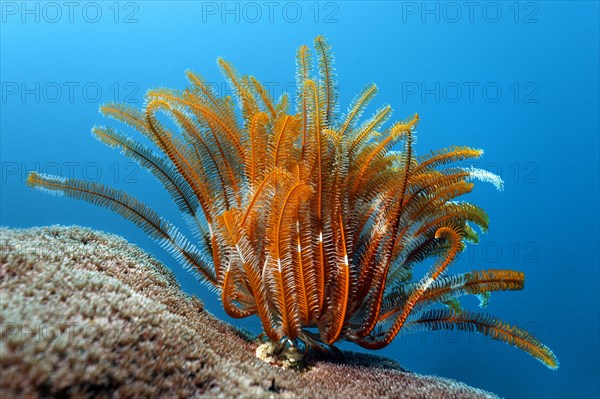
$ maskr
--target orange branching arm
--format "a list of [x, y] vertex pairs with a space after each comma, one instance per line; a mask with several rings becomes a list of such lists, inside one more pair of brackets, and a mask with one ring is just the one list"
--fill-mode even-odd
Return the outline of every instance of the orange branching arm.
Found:
[[406, 301], [400, 314], [391, 327], [386, 333], [374, 340], [362, 339], [357, 341], [361, 346], [371, 349], [377, 349], [388, 345], [401, 329], [415, 305], [433, 282], [445, 271], [449, 264], [453, 262], [460, 249], [461, 243], [461, 239], [458, 233], [453, 229], [449, 227], [443, 227], [436, 232], [435, 237], [437, 239], [443, 238], [450, 241], [451, 246], [446, 255], [438, 264], [434, 265], [432, 272], [424, 277], [421, 281], [420, 286]]

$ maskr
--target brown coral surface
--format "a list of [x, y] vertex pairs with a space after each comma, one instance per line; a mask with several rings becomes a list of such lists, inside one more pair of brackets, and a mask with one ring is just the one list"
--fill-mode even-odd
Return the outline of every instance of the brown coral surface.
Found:
[[410, 373], [393, 361], [377, 356], [346, 352], [344, 362], [318, 361], [304, 371], [288, 370], [266, 364], [254, 356], [257, 343], [245, 338], [241, 333], [204, 310], [199, 300], [182, 292], [173, 274], [157, 260], [119, 237], [82, 228], [53, 226], [20, 230], [2, 228], [0, 233], [0, 396], [4, 399], [19, 397], [235, 397], [369, 398], [382, 397], [407, 398], [475, 398], [496, 396], [455, 381]]

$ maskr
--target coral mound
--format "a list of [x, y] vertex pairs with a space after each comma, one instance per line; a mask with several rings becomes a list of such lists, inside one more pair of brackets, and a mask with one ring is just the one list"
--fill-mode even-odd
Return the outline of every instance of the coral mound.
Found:
[[245, 338], [243, 334], [217, 319], [204, 310], [199, 300], [182, 292], [173, 274], [157, 260], [119, 237], [82, 228], [53, 226], [26, 230], [0, 229], [0, 396], [4, 399], [22, 397], [265, 397], [366, 398], [383, 397], [406, 398], [479, 398], [496, 396], [454, 381], [407, 372], [391, 360], [376, 356], [345, 352], [345, 363], [320, 361], [304, 371], [274, 367], [256, 358], [255, 353], [258, 344]]

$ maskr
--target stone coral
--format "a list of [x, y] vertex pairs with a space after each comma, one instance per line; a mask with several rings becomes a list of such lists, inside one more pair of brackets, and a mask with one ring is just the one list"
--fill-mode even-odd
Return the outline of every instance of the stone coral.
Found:
[[384, 397], [407, 398], [422, 397], [433, 398], [486, 398], [495, 396], [454, 381], [409, 373], [392, 360], [365, 354], [345, 353], [345, 364], [320, 361], [303, 371], [273, 367], [255, 358], [256, 343], [205, 311], [199, 300], [182, 292], [171, 272], [152, 257], [119, 237], [82, 228], [53, 226], [26, 230], [0, 229], [0, 394], [2, 398], [85, 397], [168, 397], [315, 398], [374, 398]]

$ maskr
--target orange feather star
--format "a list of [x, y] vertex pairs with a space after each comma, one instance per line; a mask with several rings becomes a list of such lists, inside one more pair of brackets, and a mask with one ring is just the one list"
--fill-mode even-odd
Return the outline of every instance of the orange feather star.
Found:
[[[479, 295], [486, 303], [490, 292], [523, 289], [524, 274], [508, 270], [490, 270], [453, 276], [444, 274], [467, 243], [479, 239], [472, 225], [487, 230], [488, 217], [481, 208], [454, 199], [473, 190], [472, 180], [489, 181], [501, 189], [502, 180], [487, 171], [451, 165], [481, 156], [483, 151], [466, 147], [451, 147], [417, 157], [413, 146], [418, 115], [383, 129], [392, 109], [386, 105], [361, 123], [363, 113], [378, 89], [370, 84], [355, 98], [345, 115], [339, 115], [334, 65], [330, 47], [323, 37], [315, 38], [316, 66], [307, 46], [300, 47], [297, 56], [297, 107], [290, 112], [287, 95], [275, 101], [254, 76], [241, 76], [226, 60], [217, 61], [236, 98], [218, 96], [199, 75], [188, 71], [190, 86], [182, 91], [162, 89], [148, 92], [146, 108], [140, 111], [119, 103], [102, 105], [102, 113], [133, 128], [149, 138], [157, 149], [149, 148], [112, 129], [97, 126], [93, 131], [99, 141], [118, 149], [155, 175], [167, 190], [197, 237], [196, 245], [182, 235], [175, 226], [126, 193], [95, 183], [31, 173], [26, 182], [34, 187], [88, 201], [113, 210], [138, 225], [159, 242], [185, 266], [195, 269], [202, 281], [221, 292], [224, 309], [232, 317], [258, 316], [270, 340], [306, 348], [326, 348], [343, 339], [371, 349], [384, 348], [400, 333], [442, 329], [474, 330], [522, 349], [552, 369], [559, 366], [554, 354], [529, 333], [487, 315], [465, 311], [458, 300], [461, 295]], [[427, 258], [438, 258], [432, 269], [417, 281], [411, 281], [413, 268]], [[159, 114], [174, 120], [177, 132], [160, 123]]]

